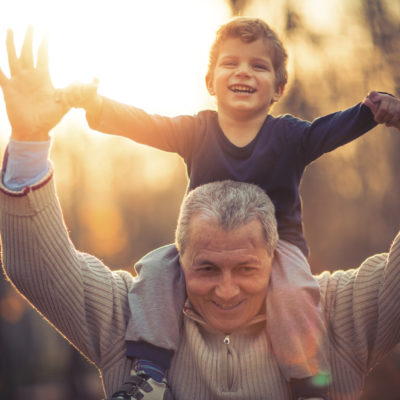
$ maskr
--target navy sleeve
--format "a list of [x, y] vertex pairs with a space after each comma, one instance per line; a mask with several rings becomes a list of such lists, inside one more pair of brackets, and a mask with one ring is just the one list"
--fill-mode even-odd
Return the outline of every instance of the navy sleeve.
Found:
[[194, 143], [196, 128], [198, 121], [197, 116], [180, 116], [172, 118], [164, 116], [155, 115], [151, 115], [142, 110], [135, 107], [112, 100], [104, 97], [101, 111], [99, 115], [94, 118], [87, 114], [87, 120], [91, 128], [104, 133], [112, 134], [126, 137], [138, 143], [148, 145], [166, 151], [178, 153], [185, 159], [190, 157]]
[[302, 121], [301, 126], [302, 134], [298, 137], [299, 143], [298, 151], [305, 166], [323, 154], [331, 151], [359, 137], [377, 125], [373, 118], [372, 112], [363, 104], [360, 103], [344, 111], [336, 112], [317, 119], [310, 123]]

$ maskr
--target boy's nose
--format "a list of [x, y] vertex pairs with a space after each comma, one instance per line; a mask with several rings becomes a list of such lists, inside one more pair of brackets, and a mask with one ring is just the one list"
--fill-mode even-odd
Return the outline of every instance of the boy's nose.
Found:
[[249, 76], [250, 74], [250, 69], [248, 65], [246, 64], [240, 64], [237, 69], [236, 71], [236, 75], [239, 76]]

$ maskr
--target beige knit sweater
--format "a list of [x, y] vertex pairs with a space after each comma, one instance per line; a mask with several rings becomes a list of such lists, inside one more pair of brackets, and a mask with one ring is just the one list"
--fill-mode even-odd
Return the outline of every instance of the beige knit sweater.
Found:
[[[127, 271], [112, 272], [93, 256], [77, 251], [69, 239], [50, 173], [39, 185], [19, 193], [11, 192], [0, 185], [0, 226], [4, 267], [9, 278], [24, 297], [80, 351], [99, 368], [107, 396], [112, 394], [129, 372], [131, 366], [125, 355], [125, 332], [129, 317], [129, 311], [127, 295], [135, 280]], [[332, 372], [330, 395], [332, 400], [351, 400], [359, 398], [366, 373], [400, 341], [400, 234], [393, 243], [389, 254], [376, 255], [366, 260], [358, 269], [321, 274], [318, 278], [321, 286], [322, 300], [330, 336], [329, 353]], [[242, 331], [233, 334], [228, 338], [221, 334], [210, 330], [190, 308], [185, 313], [182, 341], [167, 376], [176, 400], [200, 400], [235, 399], [246, 400], [265, 399], [276, 400], [291, 399], [288, 386], [280, 373], [263, 326], [263, 317], [258, 318]]]

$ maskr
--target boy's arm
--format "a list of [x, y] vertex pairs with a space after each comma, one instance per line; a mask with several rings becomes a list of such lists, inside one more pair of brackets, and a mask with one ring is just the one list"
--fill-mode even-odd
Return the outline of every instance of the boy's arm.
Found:
[[99, 80], [95, 77], [91, 83], [85, 83], [75, 82], [62, 89], [57, 89], [55, 96], [56, 102], [63, 104], [71, 108], [83, 108], [93, 118], [97, 118], [102, 108], [102, 97], [97, 93], [99, 84]]
[[151, 115], [140, 109], [133, 106], [118, 102], [98, 94], [98, 80], [94, 79], [92, 83], [87, 84], [81, 83], [74, 83], [63, 89], [57, 91], [56, 100], [68, 107], [81, 108], [85, 109], [88, 123], [92, 129], [105, 133], [126, 137], [138, 143], [148, 145], [166, 151], [175, 152], [184, 157], [190, 152], [193, 141], [194, 126], [195, 122], [192, 116], [184, 116], [172, 118], [156, 115]]
[[[322, 155], [356, 139], [373, 128], [379, 123], [389, 123], [393, 126], [400, 124], [399, 120], [400, 100], [393, 96], [382, 93], [377, 93], [380, 100], [375, 100], [375, 103], [368, 99], [346, 110], [333, 113], [316, 119], [310, 123], [306, 123], [305, 129], [301, 128], [302, 134], [293, 141], [300, 140], [300, 144], [296, 150], [302, 164], [306, 165], [313, 161]], [[289, 129], [287, 135], [292, 135]]]

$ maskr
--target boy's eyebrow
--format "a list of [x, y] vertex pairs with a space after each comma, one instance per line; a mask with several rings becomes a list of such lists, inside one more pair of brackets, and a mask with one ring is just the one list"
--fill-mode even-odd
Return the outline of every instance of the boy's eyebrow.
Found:
[[269, 56], [269, 55], [265, 57], [255, 57], [250, 60], [253, 61], [264, 62], [272, 65], [272, 61], [270, 57]]
[[220, 59], [233, 58], [238, 58], [238, 56], [236, 55], [230, 54], [226, 54], [222, 53], [221, 55], [220, 53]]

